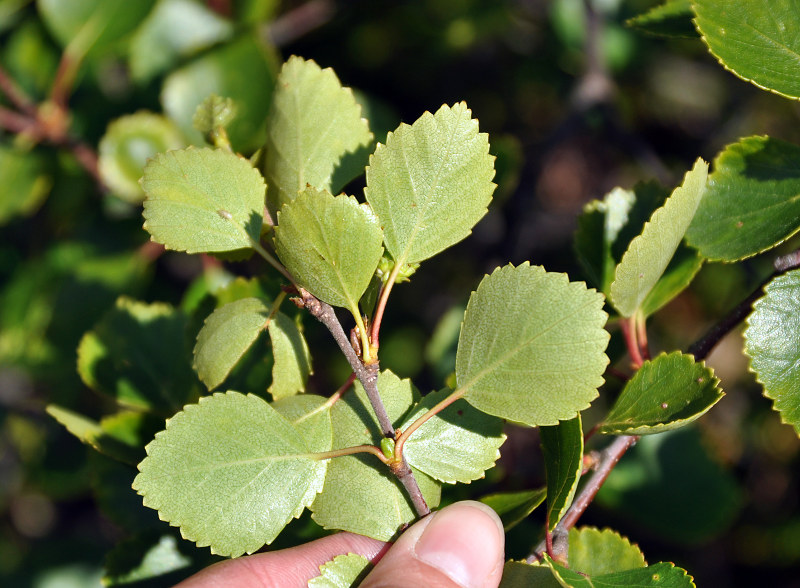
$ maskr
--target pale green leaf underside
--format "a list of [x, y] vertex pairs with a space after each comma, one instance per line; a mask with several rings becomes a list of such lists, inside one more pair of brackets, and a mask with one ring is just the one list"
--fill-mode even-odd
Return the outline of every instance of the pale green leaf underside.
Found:
[[791, 98], [800, 98], [800, 80], [798, 73], [800, 61], [800, 4], [795, 0], [740, 0], [733, 2], [726, 0], [694, 0], [693, 5], [696, 15], [695, 23], [709, 49], [725, 68], [757, 86]]
[[310, 352], [299, 323], [282, 313], [277, 313], [268, 324], [268, 331], [272, 342], [273, 356], [274, 360], [272, 374], [272, 382], [268, 390], [275, 400], [304, 391], [308, 377], [312, 372]]
[[655, 434], [687, 425], [706, 413], [724, 394], [718, 385], [719, 381], [704, 363], [697, 363], [691, 355], [674, 352], [667, 355], [663, 353], [651, 361], [646, 361], [628, 382], [599, 429], [601, 433], [636, 435]]
[[122, 405], [140, 409], [172, 414], [186, 403], [196, 400], [200, 385], [188, 364], [188, 350], [185, 343], [186, 316], [165, 303], [146, 304], [121, 296], [113, 308], [109, 310], [92, 330], [84, 334], [78, 346], [78, 372], [86, 385], [98, 392], [110, 396]]
[[198, 336], [194, 351], [194, 367], [202, 381], [212, 390], [221, 384], [266, 326], [269, 321], [270, 309], [266, 302], [259, 298], [250, 297], [238, 300], [216, 309], [206, 320]]
[[626, 538], [610, 529], [600, 530], [592, 527], [570, 528], [569, 535], [569, 564], [571, 569], [579, 571], [589, 576], [596, 576], [646, 567], [647, 563], [640, 549]]
[[494, 189], [494, 158], [489, 153], [488, 135], [478, 131], [478, 121], [471, 118], [471, 112], [463, 102], [451, 106], [444, 105], [434, 114], [426, 112], [411, 126], [403, 124], [387, 137], [386, 145], [379, 144], [371, 158], [367, 173], [366, 199], [381, 221], [384, 231], [386, 248], [395, 260], [401, 263], [415, 263], [431, 257], [468, 236], [474, 226], [485, 214]]
[[608, 359], [604, 352], [610, 337], [603, 327], [607, 318], [603, 309], [603, 296], [581, 283], [569, 281], [566, 274], [548, 273], [542, 267], [525, 264], [517, 267], [506, 266], [485, 277], [470, 298], [459, 339], [456, 362], [457, 384], [465, 393], [464, 398], [481, 411], [531, 426], [550, 425], [573, 418], [596, 397]]
[[144, 505], [159, 511], [159, 517], [180, 528], [182, 536], [202, 546], [210, 546], [213, 553], [233, 557], [252, 552], [271, 542], [291, 519], [300, 515], [313, 493], [312, 488], [319, 489], [324, 479], [327, 462], [311, 458], [304, 436], [289, 422], [258, 396], [229, 392], [202, 398], [198, 404], [190, 405], [167, 422], [167, 426], [146, 448], [148, 457], [139, 464], [139, 471], [133, 486], [144, 498]]
[[750, 367], [764, 387], [764, 395], [774, 401], [774, 409], [779, 412], [782, 422], [792, 425], [800, 436], [800, 338], [796, 335], [800, 329], [800, 270], [794, 270], [774, 279], [766, 288], [766, 294], [755, 303], [753, 312], [748, 319], [748, 325], [745, 331], [745, 352], [750, 358]]
[[709, 177], [707, 191], [686, 234], [687, 242], [710, 260], [731, 262], [755, 255], [773, 247], [797, 232], [800, 226], [800, 146], [765, 136], [751, 136], [727, 146], [714, 161], [714, 171]]
[[579, 481], [583, 464], [583, 450], [584, 446], [582, 425], [580, 414], [572, 419], [561, 422], [557, 425], [540, 427], [541, 446], [545, 465], [547, 484], [547, 520], [550, 531], [554, 529], [571, 504]]
[[504, 492], [492, 494], [481, 497], [480, 501], [491, 507], [500, 517], [506, 531], [512, 528], [527, 517], [545, 501], [547, 493], [546, 487], [541, 489], [512, 492]]
[[634, 238], [616, 269], [615, 279], [610, 288], [610, 300], [623, 317], [630, 317], [635, 313], [664, 272], [681, 241], [693, 217], [705, 190], [708, 165], [699, 158], [691, 171], [687, 173], [681, 186], [675, 189], [664, 205], [655, 211], [640, 236]]
[[321, 575], [311, 579], [308, 583], [308, 588], [349, 588], [356, 585], [358, 580], [364, 575], [371, 566], [369, 560], [361, 555], [352, 553], [345, 555], [339, 555], [327, 563], [320, 566]]
[[[438, 480], [449, 483], [468, 482], [484, 477], [485, 471], [493, 467], [500, 454], [499, 449], [506, 437], [503, 433], [503, 421], [480, 412], [462, 400], [458, 400], [429, 420], [410, 436], [404, 445], [403, 453], [409, 464]], [[447, 388], [427, 395], [411, 412], [399, 429], [405, 429], [419, 417], [451, 393]]]
[[268, 132], [264, 170], [269, 188], [268, 197], [270, 211], [273, 215], [285, 204], [293, 200], [308, 185], [321, 190], [330, 189], [332, 175], [344, 156], [370, 144], [372, 135], [350, 88], [343, 88], [331, 68], [322, 69], [314, 62], [292, 56], [284, 65], [279, 75], [267, 121]]
[[[401, 527], [415, 519], [416, 514], [404, 490], [387, 468], [374, 455], [360, 454], [330, 460], [324, 487], [312, 505], [312, 518], [326, 529], [339, 529], [361, 534], [385, 541], [393, 539]], [[336, 449], [364, 444], [378, 444], [381, 438], [380, 429], [362, 387], [357, 383], [354, 388], [333, 406], [331, 412], [334, 434], [333, 448]], [[388, 414], [395, 426], [400, 425], [400, 420], [418, 397], [409, 380], [401, 380], [391, 372], [385, 371], [379, 375], [378, 387]], [[428, 506], [435, 509], [440, 499], [440, 485], [430, 477], [412, 468]]]
[[223, 150], [189, 148], [185, 150], [163, 153], [150, 160], [145, 169], [141, 183], [146, 195], [143, 214], [145, 219], [144, 227], [155, 241], [163, 244], [168, 248], [192, 253], [230, 251], [250, 247], [259, 240], [263, 216], [265, 186], [263, 178], [245, 159]]
[[379, 223], [367, 207], [359, 204], [355, 198], [343, 195], [335, 197], [324, 191], [307, 188], [291, 202], [286, 204], [278, 214], [278, 225], [275, 229], [275, 245], [278, 256], [300, 285], [318, 298], [329, 304], [347, 308], [357, 314], [358, 301], [368, 286], [383, 253], [383, 237]]
[[651, 566], [589, 577], [558, 564], [545, 555], [544, 559], [561, 585], [566, 588], [620, 588], [625, 587], [648, 588], [695, 588], [691, 577], [683, 569], [666, 562], [658, 563]]

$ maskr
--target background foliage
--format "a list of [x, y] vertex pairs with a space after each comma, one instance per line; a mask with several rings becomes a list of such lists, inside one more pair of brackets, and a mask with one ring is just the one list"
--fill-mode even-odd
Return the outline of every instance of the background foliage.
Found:
[[[17, 133], [4, 113], [0, 149], [0, 223], [0, 571], [3, 583], [15, 586], [94, 585], [103, 572], [103, 555], [134, 529], [144, 537], [164, 530], [129, 488], [132, 480], [115, 462], [87, 450], [43, 410], [54, 403], [97, 419], [87, 424], [71, 413], [53, 416], [134, 464], [142, 458], [130, 449], [163, 427], [163, 417], [103, 419], [113, 397], [135, 406], [154, 386], [132, 379], [124, 389], [111, 389], [102, 369], [115, 333], [127, 333], [133, 363], [139, 349], [162, 359], [155, 380], [168, 383], [164, 414], [198, 395], [202, 385], [191, 371], [176, 369], [192, 361], [192, 340], [174, 340], [185, 328], [196, 334], [212, 308], [251, 296], [278, 297], [275, 283], [231, 279], [233, 273], [251, 275], [257, 266], [245, 259], [222, 263], [153, 247], [142, 230], [137, 179], [148, 155], [201, 140], [192, 123], [195, 106], [211, 92], [236, 98], [228, 135], [235, 148], [249, 154], [267, 139], [264, 122], [279, 63], [293, 53], [334, 68], [341, 81], [355, 89], [376, 137], [353, 140], [386, 142], [386, 133], [423, 112], [465, 100], [490, 136], [499, 185], [490, 211], [467, 240], [428, 262], [415, 274], [413, 287], [397, 286], [380, 345], [383, 367], [434, 390], [453, 369], [460, 321], [470, 292], [499, 264], [529, 262], [585, 279], [572, 251], [572, 237], [582, 205], [614, 188], [653, 179], [674, 187], [699, 155], [734, 174], [744, 155], [768, 152], [780, 141], [800, 142], [798, 103], [760, 90], [719, 68], [678, 6], [673, 24], [682, 37], [656, 38], [624, 23], [657, 3], [644, 0], [594, 2], [600, 29], [580, 0], [425, 0], [420, 2], [224, 0], [101, 1], [1, 0], [0, 5], [0, 65], [31, 99], [54, 112], [50, 129], [59, 129], [59, 104], [67, 104], [72, 135], [42, 140], [28, 129]], [[740, 335], [734, 332], [708, 358], [727, 393], [712, 412], [689, 428], [643, 439], [617, 467], [582, 522], [608, 526], [637, 539], [649, 561], [670, 560], [690, 571], [699, 585], [792, 585], [800, 556], [800, 454], [793, 428], [781, 424], [747, 369]], [[650, 321], [652, 349], [685, 349], [771, 271], [769, 254], [734, 265], [706, 263], [691, 287]], [[537, 489], [545, 484], [537, 431], [509, 428], [501, 462], [486, 478], [445, 492], [442, 503], [499, 489]], [[317, 351], [309, 387], [326, 394], [346, 379], [349, 370], [321, 327], [307, 320], [306, 336]], [[259, 360], [265, 341], [257, 338], [244, 353], [241, 369], [208, 377], [235, 389], [235, 381], [270, 382], [271, 365]], [[207, 562], [192, 545], [165, 533], [158, 543], [180, 569], [175, 578]], [[544, 514], [538, 512], [509, 533], [508, 556], [523, 558], [537, 541]], [[274, 545], [310, 539], [320, 531], [302, 517]], [[123, 580], [135, 539], [110, 553], [107, 565]], [[104, 189], [87, 170], [79, 142], [99, 152]], [[136, 324], [142, 319], [156, 321], [163, 335], [154, 341], [138, 339]], [[130, 135], [124, 115], [149, 126], [145, 138]], [[766, 302], [757, 308], [766, 322], [781, 308]], [[739, 252], [722, 250], [712, 258], [740, 259]], [[140, 439], [119, 439], [119, 431], [136, 431]], [[703, 0], [701, 18], [719, 3]], [[758, 81], [743, 62], [741, 75]], [[682, 362], [672, 353], [655, 361]], [[778, 189], [794, 190], [791, 176]], [[781, 91], [796, 94], [790, 79]], [[797, 248], [797, 238], [777, 251]], [[5, 93], [2, 113], [13, 105]], [[58, 74], [62, 54], [70, 58]], [[332, 178], [334, 190], [347, 180]]]

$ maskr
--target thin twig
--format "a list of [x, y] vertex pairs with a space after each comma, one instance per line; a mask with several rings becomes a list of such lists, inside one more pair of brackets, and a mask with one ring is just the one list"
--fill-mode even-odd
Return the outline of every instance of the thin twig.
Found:
[[[565, 534], [573, 527], [592, 501], [603, 484], [624, 453], [638, 441], [639, 436], [618, 436], [608, 447], [601, 451], [597, 468], [583, 487], [564, 516], [553, 531], [553, 537], [557, 538]], [[541, 542], [527, 560], [530, 563], [538, 561], [547, 548], [545, 542]]]
[[4, 107], [0, 106], [0, 127], [15, 134], [21, 134], [26, 133], [34, 135], [34, 138], [38, 138], [37, 123], [36, 119], [30, 117], [13, 111]]
[[263, 28], [262, 32], [274, 46], [280, 47], [292, 42], [329, 21], [335, 13], [335, 3], [331, 0], [311, 0], [282, 15]]
[[401, 263], [395, 263], [394, 267], [390, 273], [386, 282], [381, 290], [379, 298], [373, 316], [370, 335], [371, 344], [376, 351], [379, 347], [379, 334], [382, 323], [382, 319], [384, 314], [388, 299], [401, 267]]
[[705, 360], [716, 345], [726, 335], [744, 320], [751, 312], [754, 304], [764, 293], [764, 288], [776, 277], [794, 269], [800, 268], [800, 249], [789, 254], [776, 258], [773, 264], [775, 271], [762, 281], [752, 293], [735, 307], [721, 320], [716, 324], [702, 337], [689, 347], [688, 353], [694, 355], [697, 360]]

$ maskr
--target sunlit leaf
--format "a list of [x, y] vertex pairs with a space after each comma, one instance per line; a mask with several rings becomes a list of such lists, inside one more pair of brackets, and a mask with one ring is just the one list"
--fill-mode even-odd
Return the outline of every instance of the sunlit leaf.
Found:
[[751, 136], [727, 146], [714, 161], [714, 172], [709, 176], [708, 189], [687, 232], [687, 242], [708, 259], [731, 262], [749, 257], [773, 247], [796, 233], [800, 227], [800, 146], [764, 136]]
[[705, 364], [695, 362], [693, 356], [676, 352], [668, 354], [662, 354], [651, 361], [646, 361], [628, 382], [599, 428], [601, 433], [637, 435], [655, 434], [687, 425], [706, 413], [724, 394], [718, 385], [719, 381]]
[[[506, 437], [503, 433], [503, 421], [480, 412], [463, 400], [458, 400], [430, 419], [411, 435], [404, 445], [403, 453], [409, 464], [438, 480], [449, 483], [468, 482], [484, 477], [485, 471], [493, 467], [500, 454], [499, 449]], [[404, 429], [428, 410], [452, 393], [448, 388], [425, 396], [411, 412], [399, 429]]]
[[319, 489], [324, 479], [327, 462], [315, 460], [309, 453], [308, 441], [290, 422], [259, 397], [230, 392], [202, 398], [198, 404], [190, 405], [167, 422], [167, 427], [146, 448], [148, 457], [138, 465], [140, 472], [132, 485], [144, 498], [144, 505], [159, 511], [159, 517], [180, 528], [182, 535], [200, 546], [210, 546], [212, 552], [233, 557], [252, 552], [271, 542], [291, 519], [300, 515], [313, 493], [311, 489]]
[[643, 317], [648, 317], [663, 307], [684, 290], [692, 281], [702, 267], [703, 259], [695, 250], [681, 243], [676, 250], [672, 258], [669, 262], [662, 275], [641, 303], [640, 312]]
[[267, 122], [267, 135], [264, 173], [268, 186], [268, 206], [273, 215], [285, 204], [295, 199], [299, 192], [310, 186], [320, 190], [338, 191], [342, 186], [331, 186], [332, 176], [344, 157], [368, 146], [373, 139], [367, 121], [362, 118], [361, 108], [356, 102], [350, 89], [343, 87], [331, 68], [321, 69], [315, 62], [292, 56], [284, 65], [279, 75]]
[[745, 335], [745, 352], [750, 358], [750, 367], [764, 387], [764, 395], [774, 401], [773, 408], [780, 413], [782, 422], [792, 425], [800, 436], [800, 339], [797, 335], [800, 330], [800, 270], [793, 270], [774, 279], [765, 289], [765, 295], [754, 304], [754, 312], [748, 317]]
[[46, 411], [72, 434], [80, 440], [103, 454], [128, 464], [135, 465], [141, 458], [141, 448], [124, 442], [102, 428], [100, 423], [82, 415], [56, 405], [47, 405]]
[[147, 160], [161, 152], [180, 148], [185, 145], [185, 141], [173, 123], [161, 115], [142, 111], [134, 114], [121, 117], [111, 122], [99, 144], [99, 171], [104, 183], [118, 196], [132, 203], [140, 203], [144, 198], [144, 193], [139, 183]]
[[547, 482], [547, 517], [549, 529], [552, 531], [570, 506], [577, 487], [583, 465], [583, 448], [584, 444], [582, 427], [580, 415], [572, 419], [561, 422], [557, 425], [540, 427], [541, 444], [545, 467]]
[[622, 587], [649, 588], [695, 588], [693, 580], [684, 569], [677, 567], [673, 564], [664, 562], [645, 567], [589, 577], [555, 562], [545, 555], [545, 562], [550, 566], [561, 585], [567, 588], [618, 588]]
[[488, 135], [478, 131], [478, 121], [472, 118], [471, 112], [463, 102], [451, 106], [442, 106], [435, 114], [425, 113], [411, 126], [403, 124], [387, 136], [386, 145], [379, 145], [370, 159], [365, 192], [367, 200], [381, 221], [384, 230], [386, 248], [398, 263], [413, 263], [427, 259], [467, 237], [476, 223], [485, 215], [494, 190], [494, 158], [489, 153]]
[[219, 386], [269, 323], [271, 311], [266, 301], [262, 299], [249, 297], [225, 305], [215, 310], [206, 320], [198, 336], [195, 348], [193, 365], [203, 383], [211, 390]]
[[231, 251], [249, 247], [260, 239], [265, 189], [263, 178], [247, 161], [227, 151], [189, 148], [185, 150], [159, 154], [147, 164], [141, 184], [147, 196], [144, 205], [144, 227], [151, 235], [153, 240], [173, 249], [194, 253], [199, 252]]
[[197, 397], [199, 384], [186, 360], [190, 357], [185, 338], [186, 317], [169, 305], [157, 303], [147, 304], [122, 297], [91, 331], [84, 335], [78, 348], [78, 371], [86, 385], [98, 392], [108, 395], [124, 405], [138, 408], [171, 413]]
[[708, 164], [699, 159], [691, 171], [687, 173], [681, 186], [675, 189], [664, 205], [655, 211], [640, 236], [632, 240], [615, 273], [615, 279], [610, 288], [610, 299], [622, 316], [629, 317], [634, 315], [664, 272], [678, 247], [705, 191]]
[[[361, 534], [385, 541], [394, 538], [402, 526], [414, 520], [417, 516], [404, 489], [386, 467], [374, 455], [361, 454], [331, 459], [325, 481], [325, 486], [311, 507], [313, 519], [327, 529], [339, 529]], [[378, 423], [362, 387], [358, 384], [332, 407], [331, 413], [334, 433], [333, 448], [337, 449], [365, 444], [378, 445], [382, 437]], [[419, 396], [409, 380], [401, 380], [391, 372], [383, 371], [378, 378], [378, 386], [388, 414], [395, 426], [399, 425], [404, 415]], [[428, 506], [435, 509], [440, 499], [440, 485], [430, 477], [412, 468]]]
[[696, 16], [695, 23], [711, 52], [725, 68], [757, 86], [791, 98], [800, 98], [800, 80], [797, 75], [798, 63], [800, 59], [800, 12], [795, 0], [741, 0], [734, 2], [723, 0], [692, 0]]
[[610, 529], [600, 530], [592, 527], [570, 528], [569, 535], [569, 564], [570, 568], [590, 576], [596, 576], [645, 567], [647, 565], [644, 556], [638, 546], [631, 544], [629, 540]]
[[485, 277], [470, 298], [460, 335], [456, 363], [457, 382], [467, 401], [481, 411], [532, 426], [549, 425], [573, 418], [596, 397], [608, 359], [604, 353], [609, 337], [603, 327], [607, 317], [603, 309], [603, 296], [579, 282], [570, 282], [565, 274], [548, 273], [542, 267], [525, 264], [517, 267], [506, 266]]
[[378, 221], [368, 208], [359, 204], [355, 198], [343, 195], [334, 197], [328, 192], [307, 188], [294, 199], [283, 207], [278, 214], [278, 225], [275, 229], [275, 245], [278, 256], [295, 279], [314, 296], [332, 305], [344, 307], [358, 315], [358, 302], [370, 282], [383, 252], [382, 242], [383, 236]]
[[536, 490], [531, 490], [512, 492], [503, 492], [487, 495], [480, 498], [480, 501], [491, 507], [500, 517], [506, 531], [508, 531], [530, 515], [536, 508], [544, 502], [547, 495], [547, 488], [543, 488]]
[[372, 566], [367, 558], [360, 554], [350, 554], [337, 556], [331, 561], [319, 567], [321, 575], [311, 579], [308, 583], [308, 588], [349, 588], [358, 584], [359, 580], [363, 578]]
[[277, 313], [268, 324], [268, 330], [272, 344], [274, 362], [272, 373], [272, 383], [268, 390], [274, 399], [278, 399], [304, 391], [308, 377], [312, 372], [310, 353], [298, 319], [294, 320], [282, 313]]

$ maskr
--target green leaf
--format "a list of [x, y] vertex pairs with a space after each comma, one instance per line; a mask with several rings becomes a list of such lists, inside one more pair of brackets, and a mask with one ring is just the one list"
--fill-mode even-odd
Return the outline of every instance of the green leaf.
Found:
[[627, 20], [626, 25], [650, 34], [668, 37], [683, 37], [692, 38], [697, 37], [697, 32], [694, 27], [692, 20], [694, 16], [691, 0], [668, 0], [663, 4], [657, 6], [642, 14]]
[[491, 507], [500, 517], [506, 531], [514, 527], [520, 522], [527, 518], [537, 507], [543, 503], [547, 495], [546, 487], [535, 490], [530, 490], [514, 492], [504, 492], [486, 495], [479, 500]]
[[196, 110], [193, 116], [193, 127], [204, 135], [210, 134], [221, 128], [223, 129], [229, 125], [235, 118], [236, 114], [236, 106], [232, 99], [225, 97], [221, 97], [215, 94], [211, 94], [203, 100]]
[[693, 356], [675, 352], [668, 354], [663, 353], [651, 361], [646, 361], [628, 382], [598, 430], [603, 433], [610, 434], [643, 435], [655, 434], [687, 425], [706, 413], [724, 394], [718, 385], [719, 381], [705, 364], [695, 362]]
[[588, 290], [583, 283], [569, 282], [566, 274], [548, 273], [540, 266], [531, 266], [526, 263], [520, 266], [506, 266], [485, 277], [470, 298], [465, 315], [457, 351], [456, 372], [458, 387], [464, 391], [464, 398], [481, 411], [531, 426], [550, 425], [573, 418], [595, 398], [608, 360], [604, 353], [610, 335], [603, 329], [607, 316], [603, 309], [603, 296], [593, 290]]
[[726, 69], [759, 87], [790, 98], [800, 98], [800, 79], [797, 74], [800, 60], [800, 12], [794, 0], [773, 0], [767, 3], [760, 0], [741, 0], [735, 3], [724, 0], [694, 0], [693, 5], [696, 15], [695, 23], [710, 51]]
[[[402, 527], [416, 518], [416, 514], [403, 488], [389, 470], [374, 455], [362, 454], [330, 459], [324, 487], [311, 507], [313, 519], [326, 529], [339, 529], [369, 536], [384, 541], [392, 540]], [[333, 405], [331, 412], [334, 433], [333, 448], [338, 449], [366, 444], [379, 445], [382, 436], [376, 419], [362, 387], [356, 382], [354, 389]], [[401, 380], [391, 372], [383, 371], [378, 378], [378, 387], [389, 416], [395, 426], [399, 425], [404, 414], [410, 409], [418, 394], [409, 380]], [[436, 508], [440, 499], [440, 485], [431, 478], [411, 467], [429, 508]]]
[[180, 540], [173, 533], [165, 533], [161, 530], [152, 530], [122, 540], [107, 554], [103, 580], [103, 586], [124, 586], [146, 581], [155, 582], [173, 585], [177, 581], [183, 580], [196, 563]]
[[631, 241], [630, 245], [616, 269], [615, 280], [610, 287], [610, 300], [623, 317], [630, 317], [634, 315], [664, 272], [680, 243], [705, 191], [708, 165], [699, 158], [691, 171], [687, 173], [681, 186], [675, 189], [664, 205], [656, 211], [645, 225], [642, 234]]
[[199, 384], [188, 363], [189, 353], [185, 339], [186, 317], [165, 303], [145, 304], [122, 296], [94, 328], [83, 336], [78, 347], [78, 371], [85, 384], [96, 391], [114, 398], [122, 405], [170, 414], [197, 397]]
[[[480, 412], [463, 400], [458, 400], [424, 423], [404, 444], [403, 454], [409, 464], [438, 480], [448, 483], [462, 482], [467, 483], [484, 477], [484, 472], [492, 467], [500, 456], [499, 448], [507, 438], [503, 433], [503, 421]], [[413, 409], [399, 429], [405, 429], [418, 418], [452, 393], [449, 388], [426, 395]]]
[[488, 135], [479, 132], [477, 120], [471, 118], [471, 112], [462, 101], [451, 107], [444, 104], [435, 114], [425, 113], [411, 126], [402, 124], [388, 136], [385, 145], [379, 144], [371, 158], [367, 173], [366, 199], [381, 221], [384, 230], [386, 249], [399, 264], [421, 262], [467, 237], [476, 223], [485, 215], [494, 190], [494, 157], [489, 154]]
[[160, 115], [142, 111], [134, 114], [121, 117], [111, 122], [99, 144], [99, 171], [104, 183], [120, 198], [133, 203], [140, 203], [144, 198], [144, 193], [139, 183], [146, 161], [158, 153], [183, 147], [186, 143], [179, 131], [171, 121]]
[[765, 289], [765, 295], [754, 304], [754, 310], [748, 318], [745, 333], [745, 352], [750, 358], [750, 368], [764, 388], [764, 395], [774, 401], [773, 408], [780, 413], [781, 421], [794, 427], [795, 431], [800, 435], [800, 338], [796, 335], [800, 329], [800, 270], [793, 270], [772, 280]]
[[204, 5], [192, 0], [159, 0], [147, 18], [138, 29], [131, 40], [129, 59], [131, 75], [138, 82], [147, 82], [155, 76], [169, 69], [181, 59], [192, 55], [221, 41], [229, 39], [233, 32], [233, 26]]
[[298, 317], [295, 321], [282, 313], [277, 313], [268, 325], [268, 331], [271, 339], [274, 359], [272, 374], [272, 383], [268, 390], [275, 400], [304, 391], [308, 377], [312, 372], [311, 357]]
[[258, 298], [244, 298], [217, 308], [206, 320], [198, 336], [195, 348], [193, 365], [203, 383], [211, 390], [220, 385], [261, 333], [271, 321], [271, 311], [265, 300]]
[[367, 121], [362, 118], [361, 108], [356, 102], [350, 89], [343, 87], [331, 68], [321, 69], [315, 62], [292, 56], [281, 69], [267, 120], [267, 135], [264, 173], [268, 186], [268, 207], [273, 215], [285, 204], [295, 199], [299, 192], [310, 186], [320, 190], [338, 191], [342, 186], [331, 186], [331, 178], [345, 156], [370, 145], [372, 137]]
[[737, 261], [772, 248], [797, 232], [800, 225], [800, 146], [764, 136], [751, 136], [727, 146], [715, 159], [713, 173], [709, 176], [708, 189], [687, 232], [687, 241], [705, 257], [717, 261]]
[[239, 152], [250, 153], [260, 148], [266, 136], [265, 121], [277, 73], [277, 61], [273, 49], [263, 44], [255, 35], [246, 34], [202, 54], [181, 68], [172, 72], [164, 81], [161, 94], [161, 101], [164, 111], [178, 126], [190, 142], [197, 145], [204, 144], [203, 135], [193, 127], [193, 118], [197, 107], [211, 94], [229, 97], [235, 101], [237, 115], [227, 128], [227, 133], [234, 148]]
[[545, 560], [562, 586], [569, 588], [621, 588], [625, 587], [648, 588], [694, 588], [695, 584], [685, 570], [677, 567], [673, 564], [664, 562], [641, 568], [589, 577], [558, 564], [545, 555]]
[[540, 427], [541, 446], [545, 465], [547, 484], [547, 520], [550, 531], [554, 529], [571, 504], [579, 481], [583, 464], [583, 452], [584, 444], [582, 427], [580, 415], [572, 419], [561, 422], [557, 425]]
[[637, 200], [636, 193], [617, 187], [610, 192], [601, 200], [595, 200], [587, 204], [578, 219], [578, 228], [575, 234], [574, 244], [576, 255], [592, 285], [607, 294], [614, 277], [614, 272], [617, 262], [612, 247], [621, 231], [629, 221], [629, 213]]
[[591, 527], [585, 527], [578, 529], [573, 527], [569, 532], [569, 564], [571, 568], [589, 576], [596, 576], [640, 568], [647, 566], [644, 556], [638, 546], [631, 544], [629, 540], [610, 529], [601, 530]]
[[50, 191], [52, 180], [46, 173], [43, 159], [34, 152], [26, 152], [0, 144], [0, 183], [3, 187], [3, 196], [0, 200], [0, 226], [16, 216], [30, 216], [38, 210]]
[[543, 564], [536, 563], [530, 564], [520, 561], [507, 561], [504, 566], [502, 579], [499, 588], [562, 588], [562, 586], [556, 579], [551, 569]]
[[37, 5], [39, 13], [47, 26], [62, 46], [67, 46], [67, 52], [77, 62], [90, 52], [97, 56], [132, 32], [148, 14], [156, 0], [145, 0], [133, 3], [126, 0], [71, 0], [67, 2], [60, 0], [38, 0]]
[[349, 588], [357, 585], [370, 570], [372, 566], [367, 558], [358, 554], [351, 553], [351, 554], [337, 556], [331, 561], [319, 567], [321, 575], [308, 581], [308, 588]]
[[185, 150], [163, 153], [150, 160], [144, 170], [142, 186], [147, 196], [144, 205], [144, 227], [151, 235], [153, 240], [170, 248], [190, 253], [226, 251], [249, 248], [260, 239], [265, 190], [263, 178], [247, 161], [227, 151], [189, 148]]
[[46, 407], [46, 412], [67, 429], [73, 435], [83, 442], [105, 455], [117, 460], [134, 466], [141, 458], [141, 448], [118, 439], [107, 431], [97, 422], [82, 415], [56, 405], [51, 404]]
[[347, 308], [358, 316], [358, 302], [370, 282], [383, 252], [380, 223], [366, 206], [360, 205], [355, 198], [343, 195], [335, 197], [324, 191], [308, 188], [283, 207], [278, 214], [278, 225], [275, 229], [275, 245], [277, 254], [288, 270], [303, 287], [316, 297], [330, 304]]
[[640, 311], [643, 317], [647, 317], [659, 310], [688, 287], [703, 265], [703, 258], [696, 251], [681, 243], [678, 247], [662, 275], [642, 302], [640, 307]]
[[148, 457], [138, 465], [140, 471], [132, 487], [144, 497], [144, 505], [159, 511], [159, 517], [180, 528], [182, 536], [202, 546], [210, 546], [212, 553], [234, 557], [255, 551], [272, 541], [290, 520], [299, 516], [325, 478], [326, 462], [316, 460], [310, 455], [306, 439], [290, 422], [259, 397], [230, 392], [201, 398], [199, 404], [190, 405], [167, 422], [167, 427], [146, 448]]

